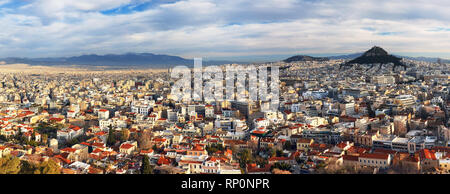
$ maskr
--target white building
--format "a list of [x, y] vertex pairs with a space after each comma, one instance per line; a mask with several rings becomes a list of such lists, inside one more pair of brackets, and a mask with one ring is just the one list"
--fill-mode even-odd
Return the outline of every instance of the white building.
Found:
[[109, 119], [109, 110], [104, 109], [100, 109], [98, 112], [98, 119], [101, 120], [105, 120]]

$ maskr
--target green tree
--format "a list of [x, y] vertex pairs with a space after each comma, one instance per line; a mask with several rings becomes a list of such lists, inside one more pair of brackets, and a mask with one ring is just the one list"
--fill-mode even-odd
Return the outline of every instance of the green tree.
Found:
[[115, 138], [112, 127], [110, 125], [109, 130], [107, 141], [107, 144], [110, 146], [114, 144], [115, 144], [116, 141]]
[[291, 150], [292, 148], [292, 143], [290, 141], [286, 141], [283, 145], [283, 149], [287, 150]]
[[270, 155], [271, 157], [275, 157], [277, 154], [277, 150], [273, 148], [271, 148], [270, 151]]
[[277, 157], [281, 157], [283, 154], [282, 150], [276, 150], [276, 155]]
[[278, 162], [276, 163], [272, 166], [271, 167], [272, 170], [275, 168], [282, 170], [289, 170], [291, 169], [291, 165], [283, 162], [284, 163], [280, 163]]
[[218, 151], [223, 151], [224, 149], [222, 145], [220, 144], [213, 144], [210, 146], [206, 146], [206, 149], [209, 154], [216, 153]]
[[34, 170], [35, 170], [35, 166], [26, 161], [21, 161], [21, 168], [19, 174], [33, 174]]
[[52, 160], [48, 160], [50, 161], [46, 161], [39, 164], [30, 164], [29, 162], [25, 161], [20, 161], [21, 165], [19, 174], [59, 174], [61, 173], [61, 169], [59, 165], [54, 161]]
[[153, 169], [150, 164], [149, 159], [150, 158], [146, 155], [145, 155], [142, 160], [141, 173], [144, 174], [152, 174]]
[[368, 113], [370, 118], [374, 118], [376, 115], [375, 111], [373, 110], [372, 105], [369, 101], [367, 105]]
[[47, 160], [49, 161], [42, 162], [39, 166], [40, 175], [41, 174], [60, 174], [61, 172], [60, 167], [56, 162], [52, 160]]
[[245, 149], [238, 153], [239, 157], [240, 165], [242, 168], [245, 168], [246, 164], [248, 164], [252, 162], [253, 160], [251, 152], [249, 149]]
[[21, 168], [21, 163], [19, 159], [20, 158], [15, 157], [8, 156], [1, 158], [0, 159], [0, 174], [17, 174], [20, 172]]

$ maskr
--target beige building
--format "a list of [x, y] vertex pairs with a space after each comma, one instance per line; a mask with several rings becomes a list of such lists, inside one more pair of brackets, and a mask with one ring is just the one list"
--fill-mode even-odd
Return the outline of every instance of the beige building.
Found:
[[450, 175], [450, 158], [446, 158], [444, 159], [440, 159], [439, 162], [439, 169], [443, 171], [445, 173], [449, 173]]
[[314, 143], [314, 140], [312, 139], [300, 138], [302, 139], [298, 139], [297, 142], [297, 150], [307, 151], [312, 143]]
[[370, 154], [366, 153], [364, 153], [359, 156], [359, 164], [361, 167], [366, 166], [374, 167], [385, 168], [389, 167], [391, 163], [391, 156], [388, 154], [384, 154], [374, 153]]

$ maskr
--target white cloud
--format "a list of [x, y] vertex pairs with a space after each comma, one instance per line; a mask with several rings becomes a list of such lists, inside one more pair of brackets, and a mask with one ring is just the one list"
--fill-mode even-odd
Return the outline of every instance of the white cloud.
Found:
[[190, 0], [167, 4], [159, 4], [147, 10], [123, 15], [103, 15], [99, 11], [111, 9], [134, 2], [133, 0], [37, 0], [30, 4], [19, 7], [0, 15], [0, 22], [2, 26], [0, 33], [0, 52], [2, 56], [57, 56], [99, 53], [152, 52], [179, 55], [187, 57], [202, 56], [226, 56], [270, 54], [311, 53], [333, 53], [360, 52], [374, 45], [380, 45], [393, 52], [419, 52], [450, 53], [450, 32], [446, 30], [432, 30], [450, 26], [449, 1], [386, 1], [368, 1], [346, 0], [342, 1], [320, 0], [316, 1], [308, 0], [303, 1], [287, 0], [277, 1], [261, 0], [257, 2], [246, 0], [223, 1], [205, 0]]
[[0, 0], [0, 6], [1, 6], [10, 2], [10, 0]]

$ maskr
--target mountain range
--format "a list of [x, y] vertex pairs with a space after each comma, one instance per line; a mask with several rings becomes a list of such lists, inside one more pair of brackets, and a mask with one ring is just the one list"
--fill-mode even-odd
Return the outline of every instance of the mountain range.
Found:
[[[0, 63], [2, 61], [8, 64], [18, 64], [20, 63], [39, 66], [62, 66], [66, 65], [68, 66], [72, 65], [85, 66], [95, 66], [128, 67], [138, 67], [167, 68], [182, 65], [191, 67], [194, 63], [194, 59], [188, 59], [177, 56], [155, 54], [149, 53], [126, 53], [128, 54], [116, 55], [118, 54], [98, 55], [94, 54], [71, 57], [43, 58], [20, 58], [12, 57], [0, 59]], [[203, 61], [203, 66], [214, 65], [218, 65], [234, 63], [238, 63], [240, 62], [215, 60], [211, 60], [209, 61]]]
[[[127, 68], [131, 67], [148, 68], [146, 67], [155, 68], [168, 68], [180, 65], [184, 65], [190, 67], [192, 67], [194, 63], [194, 59], [188, 59], [177, 56], [147, 53], [129, 53], [125, 54], [116, 54], [98, 55], [94, 54], [69, 57], [28, 58], [10, 57], [0, 59], [0, 64], [19, 64], [19, 63], [37, 66], [70, 66], [74, 65], [79, 66], [106, 66], [118, 68]], [[324, 57], [315, 57], [304, 55], [297, 55], [284, 60], [285, 62], [304, 61], [325, 61], [331, 59], [339, 59], [352, 60], [363, 55], [365, 53], [352, 53], [354, 54]], [[214, 65], [218, 65], [235, 63], [240, 64], [246, 64], [247, 62], [220, 60], [203, 60], [203, 66]], [[393, 55], [397, 57], [430, 62], [436, 62], [439, 58], [417, 57], [410, 57]], [[443, 63], [450, 63], [450, 60], [442, 60]]]

